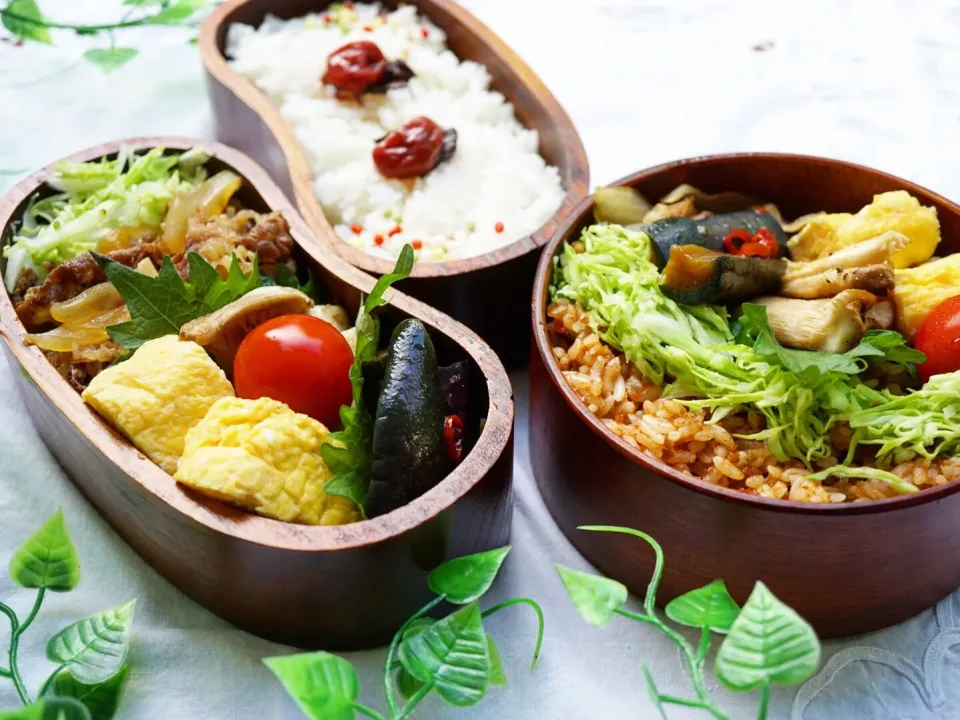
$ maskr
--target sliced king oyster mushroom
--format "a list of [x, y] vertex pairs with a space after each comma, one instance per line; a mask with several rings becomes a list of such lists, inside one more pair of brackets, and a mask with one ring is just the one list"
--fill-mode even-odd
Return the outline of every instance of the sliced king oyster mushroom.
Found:
[[843, 353], [855, 346], [866, 333], [867, 325], [864, 316], [877, 301], [877, 297], [867, 291], [847, 289], [832, 298], [820, 299], [801, 299], [777, 297], [758, 298], [755, 302], [766, 307], [769, 325], [776, 339], [784, 346], [797, 349], [835, 353]]
[[179, 336], [182, 340], [190, 340], [204, 347], [228, 376], [232, 375], [233, 360], [240, 344], [247, 334], [258, 325], [280, 315], [305, 313], [313, 306], [313, 302], [307, 295], [296, 289], [279, 286], [258, 288], [211, 314], [189, 322], [180, 329]]

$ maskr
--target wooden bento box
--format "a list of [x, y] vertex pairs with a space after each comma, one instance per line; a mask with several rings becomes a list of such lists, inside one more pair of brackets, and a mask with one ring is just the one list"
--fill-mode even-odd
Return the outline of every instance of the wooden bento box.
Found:
[[[556, 214], [536, 232], [485, 255], [447, 262], [424, 263], [417, 267], [404, 291], [470, 327], [491, 345], [508, 367], [527, 363], [529, 346], [528, 297], [540, 251], [589, 188], [589, 170], [583, 145], [568, 115], [533, 71], [491, 31], [460, 6], [449, 0], [420, 0], [410, 3], [446, 33], [449, 47], [459, 59], [474, 60], [487, 68], [493, 79], [493, 87], [513, 103], [520, 124], [539, 131], [541, 157], [559, 170], [566, 196]], [[313, 189], [312, 174], [303, 149], [287, 120], [258, 88], [230, 68], [225, 55], [227, 28], [236, 23], [259, 26], [267, 14], [286, 19], [321, 11], [332, 3], [325, 0], [228, 0], [213, 10], [201, 29], [200, 44], [219, 139], [246, 152], [260, 163], [295, 203], [315, 236], [328, 240], [338, 254], [352, 264], [377, 276], [390, 271], [393, 263], [373, 256], [340, 240], [325, 217]], [[385, 8], [396, 8], [397, 2], [384, 2]]]
[[[0, 296], [0, 336], [25, 403], [42, 439], [73, 481], [126, 542], [154, 568], [193, 599], [243, 629], [269, 639], [298, 646], [349, 649], [372, 647], [387, 641], [407, 617], [431, 596], [425, 579], [432, 568], [449, 558], [506, 544], [510, 531], [514, 408], [509, 380], [498, 358], [475, 334], [436, 310], [392, 289], [382, 316], [385, 333], [402, 318], [417, 317], [430, 329], [439, 358], [468, 359], [474, 378], [469, 410], [486, 420], [475, 446], [440, 484], [407, 505], [375, 519], [334, 527], [289, 524], [244, 512], [183, 488], [97, 415], [35, 347], [24, 345], [25, 331], [5, 290]], [[354, 312], [375, 281], [317, 242], [284, 195], [259, 166], [237, 151], [215, 143], [176, 137], [146, 137], [105, 144], [75, 153], [70, 159], [81, 162], [116, 155], [122, 145], [137, 151], [160, 146], [176, 152], [199, 146], [209, 151], [209, 170], [232, 169], [245, 180], [238, 194], [245, 206], [257, 211], [278, 210], [287, 218], [296, 244], [295, 257], [309, 266], [335, 302]], [[0, 199], [0, 238], [7, 244], [13, 225], [34, 195], [53, 192], [45, 185], [53, 166], [30, 175]]]

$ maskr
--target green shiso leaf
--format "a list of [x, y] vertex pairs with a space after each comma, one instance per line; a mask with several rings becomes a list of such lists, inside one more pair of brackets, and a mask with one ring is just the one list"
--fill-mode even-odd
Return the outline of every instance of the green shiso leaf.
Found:
[[256, 258], [250, 274], [245, 276], [239, 265], [239, 261], [234, 257], [226, 280], [222, 279], [214, 268], [198, 253], [190, 253], [188, 257], [190, 282], [184, 282], [168, 256], [164, 257], [157, 277], [151, 277], [94, 252], [93, 255], [124, 300], [131, 314], [131, 321], [107, 327], [108, 333], [117, 344], [132, 351], [148, 340], [179, 333], [180, 328], [189, 321], [214, 312], [260, 286], [260, 275]]

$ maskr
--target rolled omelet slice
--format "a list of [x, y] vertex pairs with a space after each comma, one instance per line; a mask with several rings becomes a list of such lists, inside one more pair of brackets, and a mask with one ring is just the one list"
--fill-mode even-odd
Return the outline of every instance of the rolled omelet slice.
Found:
[[886, 232], [894, 231], [906, 237], [908, 242], [893, 255], [892, 260], [895, 268], [907, 268], [923, 262], [932, 257], [940, 240], [940, 230], [935, 207], [922, 206], [916, 198], [902, 190], [883, 193], [874, 196], [872, 203], [864, 207], [855, 215], [847, 213], [826, 214], [812, 219], [800, 232], [789, 240], [788, 245], [793, 259], [797, 261], [811, 261], [826, 257], [844, 248], [879, 236]]
[[224, 373], [198, 344], [179, 340], [174, 334], [145, 342], [127, 361], [107, 368], [97, 375], [82, 394], [83, 399], [146, 455], [168, 473], [174, 474], [188, 431], [203, 419], [212, 405], [220, 398], [234, 396], [234, 390]]
[[217, 401], [202, 420], [189, 431], [179, 466], [174, 476], [177, 481], [207, 495], [247, 510], [282, 521], [314, 525], [341, 525], [362, 519], [359, 508], [349, 499], [325, 494], [322, 487], [332, 476], [321, 458], [321, 446], [327, 442], [328, 430], [323, 424], [307, 416], [295, 412], [283, 403], [267, 398], [254, 400], [226, 397]]

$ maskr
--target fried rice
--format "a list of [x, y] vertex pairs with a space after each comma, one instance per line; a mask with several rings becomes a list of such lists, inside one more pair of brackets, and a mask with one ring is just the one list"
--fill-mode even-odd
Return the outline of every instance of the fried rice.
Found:
[[[764, 428], [764, 419], [759, 414], [745, 411], [728, 416], [718, 423], [711, 423], [708, 411], [689, 409], [675, 399], [661, 398], [661, 391], [619, 352], [603, 342], [591, 328], [586, 309], [563, 298], [550, 304], [546, 313], [553, 320], [549, 326], [553, 356], [569, 385], [591, 413], [624, 442], [682, 472], [712, 484], [764, 497], [814, 503], [837, 503], [883, 499], [897, 494], [889, 484], [875, 479], [838, 478], [820, 482], [809, 479], [810, 472], [799, 460], [779, 461], [764, 441], [743, 439], [735, 436], [756, 433]], [[933, 460], [919, 458], [898, 464], [889, 470], [922, 489], [960, 480], [960, 457]], [[836, 457], [826, 458], [817, 464], [823, 469], [837, 464]]]

